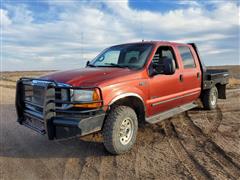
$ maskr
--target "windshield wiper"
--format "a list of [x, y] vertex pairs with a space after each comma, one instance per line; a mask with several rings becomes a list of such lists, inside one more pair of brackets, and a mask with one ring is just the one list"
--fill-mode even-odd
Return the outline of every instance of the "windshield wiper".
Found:
[[91, 67], [97, 67], [97, 66], [93, 64], [89, 64], [86, 66]]
[[108, 67], [113, 67], [126, 68], [130, 68], [128, 66], [124, 65], [117, 64], [113, 63], [103, 63], [106, 65], [111, 65]]

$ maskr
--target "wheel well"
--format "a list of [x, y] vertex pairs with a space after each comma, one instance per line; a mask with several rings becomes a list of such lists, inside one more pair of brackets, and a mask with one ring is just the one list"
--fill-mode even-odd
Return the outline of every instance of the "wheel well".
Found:
[[143, 102], [140, 98], [132, 96], [127, 96], [129, 97], [125, 97], [118, 100], [112, 104], [110, 105], [110, 109], [114, 108], [115, 106], [119, 106], [121, 105], [130, 107], [136, 112], [138, 119], [139, 123], [143, 123], [145, 120], [145, 107]]

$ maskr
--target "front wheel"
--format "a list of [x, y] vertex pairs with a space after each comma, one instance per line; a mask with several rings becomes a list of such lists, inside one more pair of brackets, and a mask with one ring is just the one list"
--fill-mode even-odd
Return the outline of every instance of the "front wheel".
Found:
[[215, 86], [211, 88], [212, 89], [206, 90], [204, 91], [202, 100], [204, 108], [210, 110], [215, 109], [217, 105], [218, 95], [218, 91], [216, 87]]
[[103, 131], [104, 145], [107, 150], [108, 151], [113, 154], [121, 154], [126, 152], [130, 150], [134, 144], [136, 140], [137, 133], [138, 127], [138, 123], [137, 116], [135, 112], [132, 108], [125, 106], [118, 106], [113, 109], [110, 112], [107, 118], [106, 119], [103, 129]]

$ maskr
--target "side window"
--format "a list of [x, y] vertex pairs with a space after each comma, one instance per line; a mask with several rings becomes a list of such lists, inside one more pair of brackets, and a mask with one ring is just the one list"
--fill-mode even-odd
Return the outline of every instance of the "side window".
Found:
[[179, 51], [183, 62], [184, 68], [195, 68], [196, 66], [194, 59], [191, 52], [189, 48], [185, 46], [179, 46], [178, 49]]
[[156, 52], [152, 60], [153, 63], [155, 63], [159, 62], [161, 58], [165, 56], [166, 57], [173, 59], [175, 61], [176, 69], [178, 69], [178, 65], [176, 60], [176, 56], [175, 56], [173, 48], [169, 46], [160, 46]]

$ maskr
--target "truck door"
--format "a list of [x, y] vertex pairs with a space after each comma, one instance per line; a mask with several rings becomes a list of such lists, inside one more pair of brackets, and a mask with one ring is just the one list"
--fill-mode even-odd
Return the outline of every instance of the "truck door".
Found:
[[153, 63], [160, 60], [164, 56], [166, 56], [175, 60], [176, 66], [176, 70], [174, 74], [172, 75], [168, 75], [160, 74], [149, 78], [149, 99], [147, 103], [149, 108], [149, 114], [150, 116], [158, 113], [161, 112], [168, 110], [181, 104], [181, 100], [177, 97], [180, 95], [178, 94], [182, 92], [182, 84], [179, 79], [181, 72], [179, 68], [179, 65], [176, 58], [175, 52], [172, 46], [160, 46], [157, 50], [152, 60], [152, 64]]
[[197, 59], [197, 55], [196, 54], [192, 48], [188, 46], [184, 46], [180, 45], [182, 46], [177, 46], [179, 59], [181, 59], [182, 73], [180, 74], [183, 91], [182, 98], [181, 97], [182, 103], [183, 104], [185, 104], [191, 102], [195, 100], [199, 97], [201, 90], [201, 71], [199, 63]]

